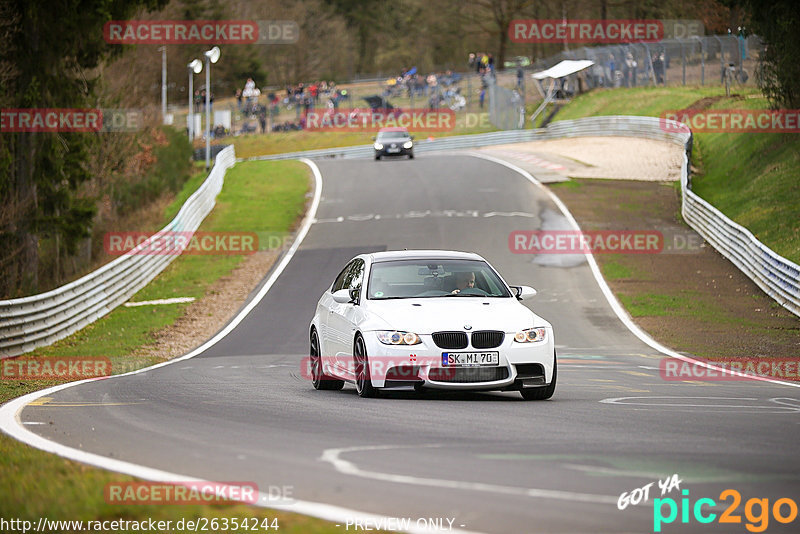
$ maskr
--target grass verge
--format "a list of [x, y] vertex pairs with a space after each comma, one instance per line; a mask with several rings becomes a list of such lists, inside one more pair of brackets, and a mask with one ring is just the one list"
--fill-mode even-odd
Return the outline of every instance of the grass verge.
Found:
[[[338, 530], [329, 523], [304, 516], [242, 505], [167, 506], [155, 505], [114, 505], [104, 502], [103, 491], [106, 484], [128, 481], [133, 478], [82, 465], [32, 448], [4, 435], [0, 435], [0, 465], [3, 475], [0, 479], [0, 518], [14, 518], [36, 522], [41, 517], [62, 520], [172, 520], [174, 525], [179, 519], [221, 518], [276, 518], [282, 532], [333, 532]], [[306, 194], [309, 188], [309, 174], [306, 166], [296, 161], [239, 163], [229, 171], [215, 208], [200, 227], [201, 231], [289, 232], [303, 214]], [[110, 359], [115, 374], [155, 363], [155, 359], [133, 356], [136, 349], [151, 342], [154, 333], [179, 318], [187, 304], [161, 306], [119, 307], [103, 318], [70, 337], [26, 356], [44, 359], [62, 356], [104, 356]], [[243, 256], [201, 255], [183, 255], [177, 259], [151, 283], [135, 296], [137, 301], [178, 296], [202, 297], [211, 284], [229, 273], [243, 260]], [[55, 382], [1, 380], [0, 385], [0, 402], [55, 384]], [[172, 218], [186, 198], [202, 183], [203, 177], [193, 177], [164, 214], [165, 222]], [[56, 530], [70, 533], [76, 529], [64, 527]]]
[[[288, 152], [371, 144], [376, 132], [310, 131], [291, 131], [262, 134], [254, 134], [223, 138], [218, 141], [224, 144], [230, 143], [234, 145], [237, 157], [246, 158]], [[445, 132], [416, 132], [412, 130], [411, 134], [418, 140], [451, 136], [483, 133], [498, 130], [488, 122], [488, 113], [468, 113], [458, 112], [456, 116], [456, 122], [453, 130]]]
[[[717, 361], [745, 357], [792, 357], [800, 348], [798, 319], [769, 298], [729, 262], [707, 249], [686, 255], [596, 255], [601, 270], [624, 307], [652, 337], [680, 351]], [[693, 190], [738, 223], [750, 229], [766, 245], [792, 261], [800, 261], [800, 184], [792, 175], [799, 168], [800, 138], [795, 134], [765, 133], [699, 133], [694, 134], [693, 167]], [[686, 226], [680, 215], [680, 189], [674, 182], [669, 188], [647, 183], [578, 180], [578, 186], [551, 186], [570, 208], [585, 229], [618, 227], [686, 231]], [[674, 87], [601, 90], [583, 94], [559, 112], [554, 120], [606, 115], [660, 116], [663, 111], [688, 108], [725, 109], [767, 109], [768, 103], [751, 88], [729, 98], [720, 87]]]
[[733, 265], [707, 246], [688, 246], [687, 235], [693, 234], [677, 216], [680, 203], [680, 194], [671, 184], [628, 180], [575, 179], [578, 186], [548, 185], [568, 207], [584, 231], [611, 230], [661, 231], [664, 236], [665, 250], [657, 254], [595, 254], [595, 258], [610, 288], [639, 326], [657, 340], [675, 350], [718, 361], [732, 361], [743, 358], [792, 358], [800, 351], [800, 321], [765, 294]]
[[[693, 164], [696, 170], [693, 180], [693, 190], [733, 220], [749, 229], [758, 239], [779, 254], [800, 264], [800, 183], [797, 179], [797, 171], [800, 166], [800, 136], [793, 133], [701, 133], [694, 134]], [[746, 89], [740, 94], [725, 97], [724, 89], [719, 87], [650, 87], [591, 91], [580, 96], [556, 114], [555, 121], [592, 116], [622, 114], [626, 115], [659, 116], [663, 111], [684, 109], [702, 100], [708, 109], [768, 109], [768, 102], [753, 88]]]

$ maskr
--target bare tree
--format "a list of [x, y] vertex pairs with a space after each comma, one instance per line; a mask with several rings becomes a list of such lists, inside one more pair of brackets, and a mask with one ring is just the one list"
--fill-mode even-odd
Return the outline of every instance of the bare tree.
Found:
[[473, 0], [474, 9], [467, 12], [467, 18], [483, 31], [495, 37], [497, 44], [497, 52], [496, 69], [503, 69], [508, 46], [508, 31], [511, 21], [523, 15], [529, 8], [535, 4], [536, 0]]

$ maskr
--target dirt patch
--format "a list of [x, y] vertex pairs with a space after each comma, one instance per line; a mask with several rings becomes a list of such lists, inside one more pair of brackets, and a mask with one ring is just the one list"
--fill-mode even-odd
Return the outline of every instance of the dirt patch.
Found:
[[700, 110], [707, 109], [716, 102], [725, 98], [726, 97], [719, 95], [721, 96], [717, 96], [705, 97], [700, 99], [694, 102], [685, 108], [685, 110]]
[[[190, 304], [183, 315], [170, 325], [153, 334], [154, 342], [141, 347], [133, 354], [149, 360], [163, 361], [183, 355], [202, 344], [219, 331], [245, 303], [251, 293], [269, 272], [282, 253], [280, 249], [259, 251], [249, 256], [227, 275], [220, 278], [209, 287], [204, 297]], [[289, 231], [293, 233], [297, 231], [308, 211], [313, 199], [313, 180], [311, 190], [306, 195], [306, 202], [303, 214], [293, 222]]]
[[529, 154], [564, 167], [556, 172], [569, 177], [638, 180], [679, 180], [683, 154], [682, 147], [654, 140], [629, 137], [580, 137], [538, 141], [497, 146], [488, 148], [486, 152], [513, 152], [522, 157]]
[[[707, 244], [686, 253], [630, 254], [595, 254], [610, 286], [637, 323], [658, 341], [678, 351], [716, 360], [765, 357], [797, 357], [800, 353], [800, 320], [768, 297], [731, 263]], [[550, 187], [568, 206], [584, 230], [612, 229], [629, 230], [657, 230], [663, 232], [669, 241], [671, 235], [693, 235], [698, 243], [703, 240], [680, 219], [680, 199], [677, 184], [667, 183], [588, 180], [577, 180], [571, 184], [557, 185]]]

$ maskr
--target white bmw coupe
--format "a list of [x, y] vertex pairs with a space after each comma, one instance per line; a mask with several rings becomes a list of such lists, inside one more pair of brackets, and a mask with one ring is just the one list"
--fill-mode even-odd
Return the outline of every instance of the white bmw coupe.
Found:
[[485, 259], [474, 253], [427, 250], [370, 253], [357, 256], [346, 265], [320, 299], [310, 327], [310, 356], [307, 367], [315, 389], [339, 390], [347, 382], [353, 382], [360, 397], [374, 397], [380, 389], [412, 386], [417, 389], [482, 390], [519, 391], [525, 400], [542, 400], [552, 397], [556, 386], [557, 369], [552, 326], [519, 302], [537, 294], [533, 287], [509, 286]]

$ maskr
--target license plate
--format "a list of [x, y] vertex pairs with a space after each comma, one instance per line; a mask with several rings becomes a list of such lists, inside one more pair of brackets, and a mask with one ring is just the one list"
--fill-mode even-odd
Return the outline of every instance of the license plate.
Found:
[[452, 353], [444, 352], [442, 355], [442, 366], [499, 366], [499, 352], [464, 352]]
[[389, 148], [388, 147], [387, 152], [392, 153], [396, 153], [400, 151], [400, 149], [398, 148]]

